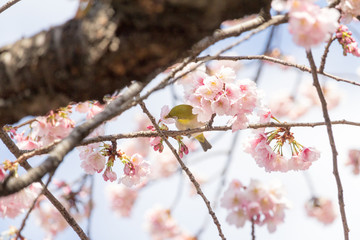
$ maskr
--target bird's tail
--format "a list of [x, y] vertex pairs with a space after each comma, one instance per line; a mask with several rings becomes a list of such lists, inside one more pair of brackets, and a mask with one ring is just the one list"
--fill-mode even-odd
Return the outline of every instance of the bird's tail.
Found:
[[200, 134], [194, 137], [198, 140], [202, 147], [205, 152], [207, 151], [207, 150], [212, 148], [212, 146], [207, 140], [204, 136], [203, 134]]

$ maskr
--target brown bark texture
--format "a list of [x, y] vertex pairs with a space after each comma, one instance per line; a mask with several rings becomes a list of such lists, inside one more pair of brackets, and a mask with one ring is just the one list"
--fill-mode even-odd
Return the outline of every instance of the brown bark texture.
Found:
[[13, 44], [0, 48], [0, 125], [14, 123], [29, 115], [43, 115], [51, 110], [68, 104], [72, 102], [100, 99], [105, 95], [127, 86], [133, 80], [143, 81], [152, 77], [191, 52], [191, 47], [203, 38], [212, 34], [224, 20], [239, 18], [249, 14], [258, 13], [264, 6], [269, 4], [270, 0], [120, 0], [106, 1], [94, 0], [90, 9], [84, 17], [72, 19], [60, 26], [41, 32], [30, 38], [22, 39]]

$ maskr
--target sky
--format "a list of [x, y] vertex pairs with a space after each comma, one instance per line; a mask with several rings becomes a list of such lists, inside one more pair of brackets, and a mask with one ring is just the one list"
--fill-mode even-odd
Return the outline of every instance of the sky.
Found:
[[[103, 192], [107, 184], [98, 173], [95, 177], [95, 208], [93, 218], [92, 239], [124, 239], [128, 240], [151, 239], [143, 229], [144, 212], [155, 205], [172, 206], [179, 191], [181, 191], [180, 199], [172, 211], [173, 216], [180, 225], [190, 233], [194, 233], [199, 230], [208, 216], [206, 207], [199, 196], [189, 196], [190, 183], [179, 174], [147, 187], [143, 190], [133, 210], [131, 218], [122, 218], [113, 213]], [[251, 132], [250, 130], [242, 130], [236, 146], [227, 178], [227, 183], [236, 177], [246, 185], [254, 178], [266, 183], [273, 181], [281, 181], [292, 206], [286, 213], [285, 222], [278, 226], [276, 233], [270, 234], [265, 227], [256, 227], [256, 239], [278, 240], [287, 239], [299, 240], [306, 239], [343, 239], [343, 233], [340, 214], [332, 225], [326, 226], [306, 216], [304, 204], [312, 196], [303, 172], [269, 173], [258, 167], [250, 155], [243, 152], [243, 145]], [[72, 0], [47, 1], [43, 0], [23, 0], [0, 15], [0, 47], [21, 38], [31, 36], [38, 32], [60, 24], [74, 16], [78, 1]], [[339, 169], [343, 183], [345, 204], [350, 230], [350, 239], [360, 239], [360, 229], [356, 226], [360, 219], [360, 196], [358, 192], [360, 185], [360, 176], [354, 176], [345, 163], [350, 148], [360, 149], [359, 137], [360, 128], [351, 126], [333, 126], [338, 153]], [[332, 155], [325, 126], [313, 128], [292, 128], [297, 140], [307, 146], [315, 146], [321, 153], [321, 158], [313, 164], [307, 174], [317, 195], [332, 199], [337, 209], [337, 192], [334, 177], [332, 173]], [[213, 178], [203, 189], [206, 196], [213, 202], [219, 182], [216, 178], [226, 161], [227, 155], [219, 154], [230, 147], [233, 135], [229, 132], [219, 135], [212, 133], [207, 135], [211, 142], [216, 142], [213, 149], [206, 153], [195, 153], [188, 157], [191, 170]], [[284, 70], [276, 66], [265, 64], [258, 86], [263, 92], [265, 99], [270, 99], [281, 91], [292, 91], [295, 87], [300, 72], [296, 70]], [[345, 119], [359, 123], [360, 113], [357, 104], [360, 100], [357, 87], [346, 83], [335, 83], [343, 97], [338, 107], [330, 111], [330, 119], [335, 120]], [[351, 56], [343, 57], [341, 47], [336, 43], [331, 47], [325, 71], [357, 81], [360, 77], [355, 74], [356, 68], [360, 66], [360, 59]], [[281, 47], [284, 53], [293, 55], [298, 63], [308, 65], [304, 49], [293, 45], [285, 24], [277, 30], [272, 47]], [[54, 177], [65, 179], [74, 179], [82, 172], [77, 150], [73, 150], [66, 158]], [[220, 208], [215, 210], [227, 239], [251, 239], [249, 223], [239, 229], [225, 223], [226, 211]], [[240, 55], [253, 55], [262, 53], [269, 32], [265, 31], [233, 50]], [[136, 107], [122, 115], [108, 127], [108, 132], [127, 133], [134, 129], [134, 116], [142, 112]], [[154, 116], [158, 117], [163, 103], [172, 104], [171, 90], [167, 89], [151, 96], [146, 102]], [[36, 219], [31, 217], [23, 234], [30, 239], [43, 239], [44, 233], [36, 223]], [[303, 122], [313, 122], [324, 121], [320, 107], [313, 107], [309, 113], [296, 121]], [[258, 65], [254, 62], [244, 62], [242, 70], [237, 78], [253, 78]], [[210, 220], [200, 239], [218, 239], [217, 231]], [[22, 218], [13, 219], [0, 219], [0, 233], [11, 225], [19, 226]], [[69, 229], [58, 235], [57, 239], [78, 239], [73, 231]], [[8, 150], [0, 143], [1, 161], [7, 159], [14, 160]], [[313, 50], [316, 63], [319, 63], [323, 45]], [[302, 81], [311, 81], [311, 76], [304, 72], [301, 76]], [[223, 41], [208, 52], [213, 53], [228, 41]], [[183, 93], [179, 87], [175, 87], [176, 94], [181, 97]], [[30, 161], [34, 165], [45, 157], [40, 157]], [[360, 32], [360, 24], [351, 24], [354, 29]], [[320, 82], [333, 81], [320, 77]], [[86, 221], [80, 224], [86, 229]], [[215, 124], [221, 123], [221, 120], [216, 120]], [[194, 163], [191, 159], [200, 159]], [[290, 119], [282, 119], [290, 122]], [[360, 41], [360, 36], [356, 36]]]

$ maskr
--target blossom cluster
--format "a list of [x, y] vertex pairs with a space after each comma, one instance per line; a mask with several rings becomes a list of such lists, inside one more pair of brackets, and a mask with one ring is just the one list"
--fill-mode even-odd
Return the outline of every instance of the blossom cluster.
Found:
[[333, 222], [336, 218], [336, 215], [334, 207], [331, 200], [324, 198], [319, 198], [315, 197], [311, 199], [305, 204], [305, 208], [308, 216], [316, 218], [319, 221], [325, 224], [329, 224]]
[[[0, 197], [0, 217], [4, 218], [6, 217], [10, 218], [14, 218], [23, 213], [30, 208], [32, 204], [35, 199], [40, 193], [42, 188], [39, 183], [33, 183], [28, 187], [18, 192], [5, 197]], [[4, 181], [6, 177], [6, 172], [4, 168], [0, 165], [0, 182]]]
[[261, 226], [266, 224], [269, 232], [274, 232], [279, 224], [283, 222], [285, 217], [285, 209], [288, 209], [290, 205], [288, 201], [284, 196], [284, 193], [281, 186], [275, 184], [267, 186], [256, 180], [251, 180], [251, 181], [248, 187], [244, 186], [239, 180], [233, 180], [225, 192], [221, 200], [221, 206], [225, 208], [229, 211], [226, 220], [229, 224], [234, 225], [239, 228], [244, 226], [247, 220]]
[[123, 185], [118, 185], [111, 184], [106, 187], [106, 191], [108, 199], [109, 200], [111, 209], [117, 214], [122, 217], [129, 217], [134, 204], [135, 203], [138, 196], [138, 190], [136, 189], [126, 187]]
[[280, 0], [276, 0], [272, 2], [272, 7], [276, 10], [281, 11], [289, 8], [289, 30], [293, 37], [294, 42], [298, 45], [308, 49], [321, 43], [329, 39], [331, 34], [335, 32], [338, 26], [338, 21], [340, 14], [338, 10], [331, 8], [321, 8], [318, 5], [314, 4], [314, 0], [292, 0], [288, 1]]
[[[245, 147], [246, 152], [252, 155], [256, 162], [260, 167], [264, 167], [266, 172], [277, 171], [286, 172], [292, 170], [307, 170], [312, 164], [315, 161], [320, 157], [320, 153], [315, 148], [303, 146], [296, 141], [293, 135], [288, 128], [277, 128], [277, 129], [269, 132], [265, 132], [264, 129], [255, 131], [254, 135], [247, 143]], [[292, 155], [290, 159], [288, 159], [284, 156], [283, 147], [288, 141]], [[270, 144], [273, 140], [275, 143], [273, 148]]]
[[346, 56], [348, 52], [349, 53], [352, 54], [355, 56], [360, 57], [360, 49], [358, 48], [358, 44], [355, 39], [356, 38], [352, 37], [352, 32], [344, 25], [340, 25], [336, 32], [336, 37], [338, 41], [342, 46], [343, 48], [343, 55]]
[[289, 30], [293, 37], [294, 42], [299, 45], [308, 49], [321, 43], [329, 39], [331, 34], [335, 32], [338, 26], [338, 20], [341, 14], [335, 9], [321, 8], [309, 0], [306, 1], [302, 0], [292, 0], [290, 9], [289, 14]]
[[[187, 103], [193, 107], [193, 114], [197, 115], [198, 122], [206, 122], [210, 120], [213, 114], [220, 116], [228, 116], [232, 117], [232, 130], [235, 131], [246, 128], [248, 121], [248, 116], [252, 115], [256, 107], [260, 107], [260, 99], [256, 84], [252, 81], [247, 79], [243, 80], [237, 80], [236, 75], [233, 69], [228, 67], [223, 67], [212, 75], [206, 74], [206, 66], [200, 66], [194, 71], [184, 76], [180, 81], [184, 88], [184, 96]], [[189, 64], [185, 70], [194, 66], [193, 64]]]
[[[53, 192], [58, 191], [57, 198], [64, 207], [74, 218], [78, 222], [85, 218], [89, 216], [90, 206], [90, 200], [89, 189], [86, 185], [86, 178], [81, 177], [79, 186], [78, 181], [70, 184], [64, 181], [52, 180], [56, 188], [51, 190]], [[60, 212], [51, 204], [43, 198], [39, 199], [34, 210], [34, 214], [36, 219], [36, 223], [45, 231], [46, 235], [46, 239], [53, 239], [55, 236], [69, 227], [69, 225]]]
[[155, 240], [173, 239], [174, 240], [191, 240], [195, 239], [195, 238], [186, 233], [183, 229], [181, 229], [177, 222], [173, 218], [169, 209], [164, 208], [159, 206], [156, 206], [148, 211], [145, 215], [145, 228], [150, 234], [152, 239]]

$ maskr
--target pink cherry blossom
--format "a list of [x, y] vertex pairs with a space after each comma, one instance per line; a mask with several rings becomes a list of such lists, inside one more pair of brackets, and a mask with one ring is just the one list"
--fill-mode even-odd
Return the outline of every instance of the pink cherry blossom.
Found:
[[[339, 105], [340, 102], [343, 97], [343, 93], [342, 92], [336, 84], [327, 82], [321, 87], [323, 92], [323, 93], [326, 100], [328, 109], [332, 109]], [[311, 82], [312, 81], [305, 81], [301, 84], [300, 89], [300, 93], [312, 103], [312, 105], [316, 105], [321, 106], [321, 104], [317, 93]]]
[[79, 112], [80, 113], [87, 113], [89, 110], [91, 106], [90, 105], [88, 101], [86, 102], [78, 103], [75, 108], [75, 110]]
[[270, 233], [276, 230], [276, 226], [284, 221], [284, 210], [290, 207], [287, 200], [284, 196], [284, 193], [280, 185], [271, 185], [267, 186], [256, 180], [251, 180], [251, 181], [248, 187], [243, 186], [238, 180], [233, 180], [221, 199], [221, 206], [226, 208], [228, 210], [228, 214], [226, 220], [229, 224], [234, 225], [239, 228], [244, 226], [247, 221], [251, 221], [261, 226], [266, 224]]
[[32, 130], [30, 137], [38, 142], [40, 146], [45, 146], [52, 143], [56, 140], [61, 139], [67, 136], [70, 132], [74, 126], [74, 122], [70, 119], [66, 117], [61, 116], [58, 114], [53, 114], [46, 117], [37, 117], [35, 121], [31, 124]]
[[149, 233], [150, 234], [152, 239], [157, 240], [170, 239], [175, 237], [181, 234], [182, 231], [171, 215], [170, 210], [163, 208], [159, 206], [156, 206], [148, 211], [145, 216], [145, 228]]
[[[92, 151], [95, 150], [90, 147], [90, 148], [89, 153], [85, 155], [86, 154], [81, 155], [80, 157], [82, 161], [80, 166], [82, 167], [87, 174], [93, 174], [96, 172], [100, 172], [105, 168], [106, 158], [98, 151]], [[83, 149], [87, 147], [89, 148], [88, 146], [79, 148]]]
[[51, 239], [59, 233], [65, 230], [69, 225], [59, 211], [52, 205], [48, 203], [43, 203], [40, 207], [36, 208], [35, 213], [36, 219], [36, 223], [42, 227], [46, 232], [46, 238]]
[[16, 143], [19, 149], [24, 150], [31, 150], [36, 149], [42, 146], [42, 144], [36, 141], [30, 136], [24, 136], [24, 132], [20, 133], [22, 134], [18, 134], [14, 135], [14, 139], [16, 140]]
[[289, 14], [289, 32], [293, 35], [293, 39], [295, 43], [308, 49], [321, 43], [329, 39], [331, 33], [335, 32], [338, 26], [338, 20], [340, 15], [338, 11], [334, 9], [322, 8], [309, 1], [293, 0], [290, 2], [291, 6]]
[[116, 184], [111, 184], [106, 187], [106, 191], [108, 199], [109, 199], [111, 208], [115, 213], [122, 217], [129, 217], [131, 214], [132, 209], [135, 203], [138, 196], [138, 190], [136, 189], [129, 188], [122, 185]]
[[339, 43], [342, 45], [343, 49], [343, 55], [346, 56], [347, 54], [348, 53], [352, 54], [355, 56], [360, 57], [360, 50], [356, 41], [354, 37], [352, 37], [352, 32], [345, 26], [344, 25], [340, 25], [336, 33], [336, 37]]
[[106, 181], [110, 180], [110, 182], [112, 182], [116, 180], [117, 178], [117, 174], [109, 168], [106, 168], [106, 169], [103, 174], [103, 178], [105, 182]]
[[165, 151], [160, 154], [154, 153], [155, 156], [152, 158], [154, 159], [151, 165], [151, 177], [155, 179], [160, 178], [165, 178], [170, 176], [176, 172], [178, 168], [178, 163], [175, 157], [171, 151], [167, 147]]
[[336, 215], [334, 207], [331, 200], [324, 198], [312, 198], [305, 204], [305, 208], [308, 215], [308, 216], [316, 218], [319, 221], [326, 225], [326, 224], [330, 224], [336, 219]]
[[[18, 192], [8, 196], [4, 197], [0, 197], [0, 217], [5, 218], [5, 217], [14, 218], [23, 213], [28, 209], [30, 208], [33, 202], [42, 189], [41, 185], [38, 183], [33, 183], [28, 187]], [[0, 173], [1, 171], [3, 175], [4, 174], [4, 170], [0, 167]]]
[[164, 105], [161, 109], [160, 119], [163, 123], [167, 124], [171, 124], [175, 123], [175, 119], [171, 118], [164, 118], [169, 114], [170, 110], [170, 109], [168, 105]]
[[138, 154], [134, 154], [131, 158], [128, 163], [125, 164], [124, 169], [124, 175], [119, 179], [119, 183], [123, 183], [125, 186], [130, 187], [137, 185], [144, 181], [146, 181], [148, 176], [150, 173], [150, 165], [142, 156]]
[[219, 68], [210, 75], [209, 75], [204, 72], [201, 75], [201, 81], [181, 81], [184, 88], [185, 98], [187, 103], [193, 106], [193, 114], [197, 115], [198, 122], [206, 122], [210, 120], [213, 114], [224, 116], [229, 116], [235, 124], [233, 128], [233, 131], [245, 128], [249, 121], [247, 116], [252, 114], [257, 106], [260, 110], [259, 99], [259, 95], [255, 83], [248, 79], [237, 81], [235, 72], [232, 68], [226, 67]]
[[[279, 129], [266, 133], [265, 134], [264, 129], [255, 131], [255, 135], [250, 138], [244, 147], [245, 152], [250, 153], [259, 167], [264, 167], [267, 172], [275, 171], [286, 172], [292, 170], [307, 170], [311, 166], [313, 162], [319, 159], [320, 153], [315, 149], [311, 147], [304, 147], [295, 141], [293, 134], [289, 130], [278, 128]], [[292, 154], [290, 158], [286, 158], [281, 147], [286, 143], [288, 143], [292, 149]], [[270, 144], [274, 140], [274, 148], [272, 148]], [[284, 131], [283, 135], [279, 134]]]

